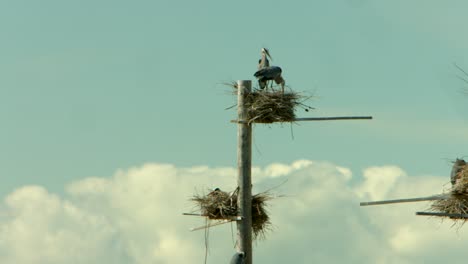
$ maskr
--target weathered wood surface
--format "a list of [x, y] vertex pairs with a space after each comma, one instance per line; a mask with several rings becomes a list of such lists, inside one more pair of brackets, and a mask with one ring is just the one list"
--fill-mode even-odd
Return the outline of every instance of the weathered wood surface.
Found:
[[[251, 166], [252, 126], [245, 122], [243, 123], [238, 123], [238, 145], [237, 149], [238, 171], [238, 181], [239, 191], [237, 204], [238, 204], [239, 215], [243, 218], [237, 222], [237, 242], [238, 252], [245, 252], [245, 264], [252, 264], [252, 216], [251, 212], [252, 208], [251, 204], [252, 202]], [[237, 82], [238, 88], [238, 120], [247, 120], [247, 109], [244, 103], [245, 95], [251, 92], [251, 80], [241, 80]]]

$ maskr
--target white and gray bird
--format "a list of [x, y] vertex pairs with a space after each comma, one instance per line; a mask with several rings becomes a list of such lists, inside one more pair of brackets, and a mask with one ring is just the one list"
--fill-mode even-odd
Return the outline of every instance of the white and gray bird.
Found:
[[270, 66], [268, 58], [272, 59], [269, 53], [268, 49], [264, 48], [262, 48], [261, 51], [261, 58], [258, 63], [258, 70], [265, 68]]
[[[272, 59], [267, 48], [262, 48], [261, 51], [261, 57], [259, 61], [258, 60], [258, 65], [257, 70], [261, 70], [262, 69], [270, 66], [270, 64], [268, 58]], [[267, 80], [265, 81], [259, 81], [259, 85], [261, 89], [263, 89], [268, 86], [268, 82]]]
[[230, 264], [244, 264], [245, 262], [245, 256], [244, 252], [236, 252], [232, 258], [231, 259]]
[[257, 71], [254, 75], [258, 80], [260, 88], [263, 89], [266, 87], [267, 81], [271, 80], [275, 81], [276, 84], [280, 84], [282, 89], [283, 94], [284, 92], [285, 80], [282, 78], [281, 73], [282, 75], [282, 70], [280, 67], [276, 66], [270, 66], [261, 69]]
[[462, 159], [459, 159], [457, 158], [454, 163], [452, 167], [451, 174], [450, 179], [451, 177], [451, 182], [452, 186], [456, 184], [456, 181], [460, 178], [460, 174], [458, 173], [464, 168], [462, 167], [466, 166], [466, 162]]

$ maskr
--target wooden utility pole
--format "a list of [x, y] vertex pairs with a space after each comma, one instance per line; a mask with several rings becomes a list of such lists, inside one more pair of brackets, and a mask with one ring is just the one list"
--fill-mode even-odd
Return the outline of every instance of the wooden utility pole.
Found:
[[[239, 212], [241, 219], [237, 221], [237, 248], [239, 252], [244, 252], [245, 256], [245, 264], [252, 264], [252, 204], [251, 164], [252, 150], [251, 152], [252, 135], [252, 126], [246, 122], [238, 122], [238, 145], [237, 149], [238, 171], [238, 182], [239, 190], [237, 203]], [[251, 80], [240, 80], [237, 82], [238, 92], [238, 120], [246, 121], [248, 117], [247, 108], [245, 105], [246, 96], [251, 92]]]

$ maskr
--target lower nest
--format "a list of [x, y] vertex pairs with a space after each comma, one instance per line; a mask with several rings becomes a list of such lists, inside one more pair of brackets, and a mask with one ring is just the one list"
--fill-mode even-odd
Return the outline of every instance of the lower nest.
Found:
[[[217, 190], [205, 195], [195, 195], [191, 200], [195, 202], [199, 206], [201, 214], [211, 220], [232, 220], [233, 218], [238, 216], [237, 197], [238, 192], [230, 193], [219, 190]], [[271, 227], [271, 223], [266, 207], [267, 206], [266, 202], [274, 197], [267, 192], [252, 195], [252, 229], [255, 240], [260, 237], [264, 238], [265, 234]]]

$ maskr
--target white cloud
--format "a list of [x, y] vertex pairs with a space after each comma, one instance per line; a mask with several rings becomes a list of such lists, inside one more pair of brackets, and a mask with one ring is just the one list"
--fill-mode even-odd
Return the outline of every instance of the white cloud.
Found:
[[394, 187], [397, 180], [402, 177], [406, 177], [406, 173], [398, 167], [394, 166], [385, 166], [383, 167], [371, 167], [364, 170], [363, 175], [365, 180], [361, 187], [358, 188], [358, 192], [359, 197], [374, 200], [378, 200], [382, 199], [387, 196], [388, 192]]
[[[190, 227], [203, 225], [205, 221], [196, 217], [182, 216], [182, 212], [190, 212], [194, 207], [188, 200], [193, 193], [216, 187], [228, 190], [234, 189], [236, 184], [236, 168], [214, 168], [203, 166], [188, 168], [178, 168], [169, 164], [148, 164], [119, 172], [108, 178], [89, 178], [70, 183], [64, 196], [54, 194], [39, 186], [25, 186], [14, 191], [5, 198], [2, 206], [5, 213], [0, 219], [0, 263], [12, 264], [97, 263], [172, 263], [202, 263], [204, 256], [204, 231], [188, 232]], [[468, 245], [463, 228], [458, 232], [447, 222], [442, 224], [437, 220], [414, 216], [414, 212], [426, 208], [427, 204], [409, 204], [367, 207], [358, 207], [358, 201], [427, 195], [440, 192], [447, 179], [433, 176], [416, 177], [407, 175], [405, 171], [395, 166], [370, 167], [364, 170], [362, 179], [350, 180], [354, 176], [349, 169], [326, 162], [301, 160], [290, 164], [272, 164], [263, 168], [255, 167], [253, 173], [255, 190], [265, 190], [284, 182], [275, 191], [288, 196], [272, 201], [270, 211], [275, 230], [268, 234], [266, 240], [257, 242], [254, 254], [256, 263], [438, 263], [449, 259], [454, 263], [465, 263], [459, 259]], [[227, 263], [234, 251], [230, 224], [210, 229], [210, 252], [208, 263]]]

